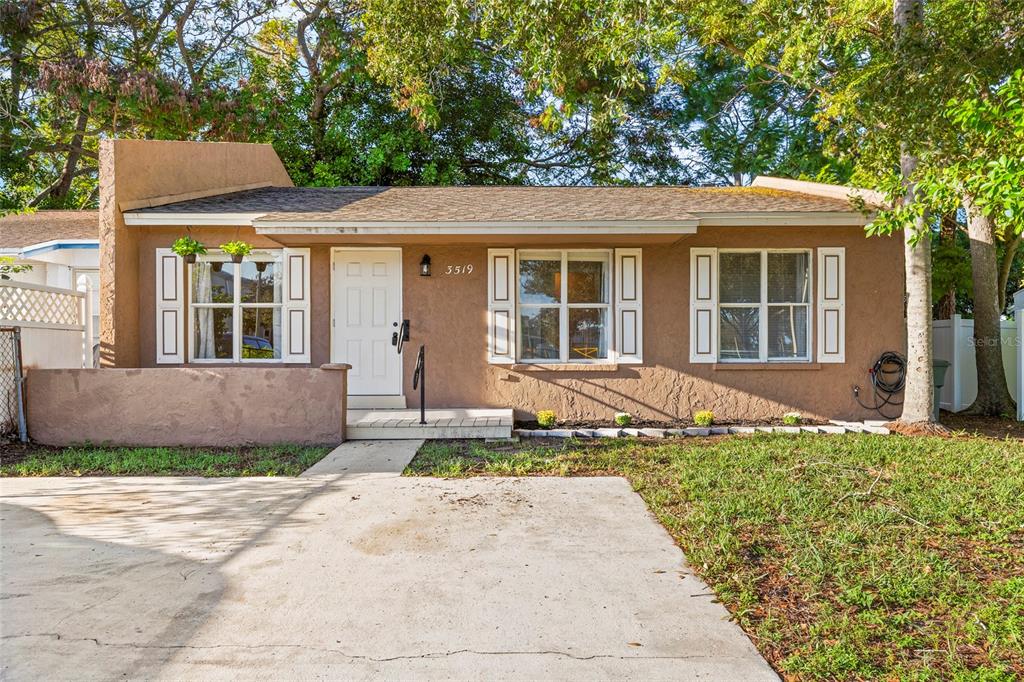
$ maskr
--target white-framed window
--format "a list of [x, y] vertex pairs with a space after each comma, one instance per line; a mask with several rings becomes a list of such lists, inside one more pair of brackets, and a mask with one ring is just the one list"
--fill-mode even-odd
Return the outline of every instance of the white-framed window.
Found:
[[517, 315], [516, 336], [518, 361], [525, 363], [598, 363], [611, 361], [611, 316], [610, 311], [612, 254], [611, 250], [523, 250], [517, 252], [516, 289]]
[[189, 359], [193, 362], [281, 362], [283, 343], [282, 335], [283, 263], [281, 250], [260, 250], [253, 252], [240, 263], [233, 263], [227, 254], [214, 252], [198, 257], [196, 263], [189, 266], [189, 298], [188, 323], [190, 332]]
[[811, 358], [811, 323], [812, 252], [805, 249], [748, 249], [720, 250], [717, 263], [718, 317], [718, 362], [809, 362]]

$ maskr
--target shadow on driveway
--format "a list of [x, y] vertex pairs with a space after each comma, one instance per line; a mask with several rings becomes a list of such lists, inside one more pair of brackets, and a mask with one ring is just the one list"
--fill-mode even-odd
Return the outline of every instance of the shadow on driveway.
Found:
[[257, 544], [273, 526], [299, 524], [291, 513], [330, 482], [287, 479], [101, 478], [3, 479], [0, 512], [0, 651], [2, 679], [107, 679], [138, 675], [139, 670], [154, 670], [188, 642], [225, 595], [228, 583], [220, 566], [250, 545]]

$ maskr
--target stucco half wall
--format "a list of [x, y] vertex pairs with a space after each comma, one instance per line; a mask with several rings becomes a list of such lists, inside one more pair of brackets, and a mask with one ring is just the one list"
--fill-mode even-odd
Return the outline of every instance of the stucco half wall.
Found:
[[264, 445], [283, 443], [314, 444], [337, 444], [344, 439], [346, 373], [344, 365], [315, 368], [254, 367], [30, 370], [27, 374], [27, 419], [30, 436], [37, 442], [52, 445], [70, 445], [88, 442], [121, 445], [204, 445], [209, 446]]

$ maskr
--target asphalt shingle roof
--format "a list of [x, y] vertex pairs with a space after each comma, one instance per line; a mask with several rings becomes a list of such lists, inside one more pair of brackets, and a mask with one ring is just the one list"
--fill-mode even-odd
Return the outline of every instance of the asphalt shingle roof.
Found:
[[341, 187], [337, 188], [269, 187], [213, 196], [132, 211], [141, 214], [182, 213], [264, 213], [257, 222], [433, 222], [616, 221], [614, 220], [673, 221], [692, 219], [695, 213], [738, 213], [758, 211], [783, 212], [849, 212], [855, 210], [848, 201], [781, 190], [754, 187], [702, 188], [678, 187], [475, 187]]
[[43, 210], [33, 213], [8, 215], [0, 218], [0, 249], [19, 248], [54, 240], [98, 240], [99, 226], [98, 210], [67, 211], [61, 210]]

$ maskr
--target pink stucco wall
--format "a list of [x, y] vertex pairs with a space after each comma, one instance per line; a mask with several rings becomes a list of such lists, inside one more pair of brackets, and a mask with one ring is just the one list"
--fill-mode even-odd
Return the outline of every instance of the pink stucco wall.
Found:
[[214, 446], [259, 445], [281, 443], [316, 444], [337, 444], [343, 440], [347, 372], [343, 369], [242, 367], [184, 368], [30, 370], [27, 374], [27, 417], [30, 436], [37, 442], [54, 446], [86, 443], [125, 445], [207, 445]]

